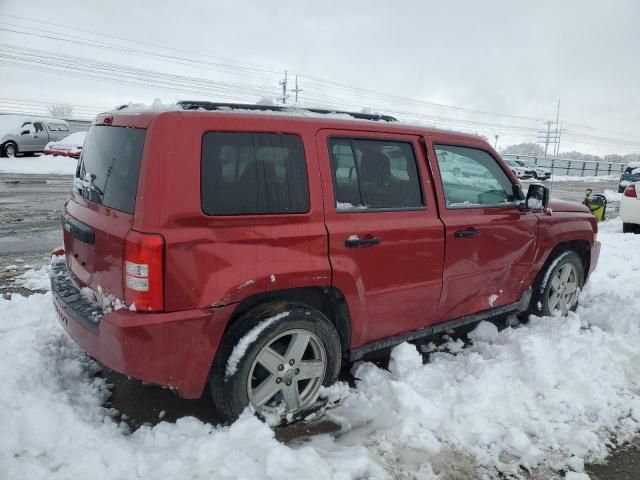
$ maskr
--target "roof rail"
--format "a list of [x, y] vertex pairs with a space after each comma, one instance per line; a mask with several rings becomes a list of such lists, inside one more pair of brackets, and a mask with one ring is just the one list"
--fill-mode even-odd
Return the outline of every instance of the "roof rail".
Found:
[[227, 110], [232, 109], [266, 111], [287, 111], [304, 110], [320, 114], [345, 114], [357, 119], [392, 122], [398, 121], [395, 117], [387, 115], [352, 112], [336, 110], [331, 110], [315, 108], [302, 108], [296, 107], [250, 104], [222, 103], [203, 101], [188, 101], [179, 101], [176, 103], [186, 110], [192, 110], [200, 108], [208, 110]]

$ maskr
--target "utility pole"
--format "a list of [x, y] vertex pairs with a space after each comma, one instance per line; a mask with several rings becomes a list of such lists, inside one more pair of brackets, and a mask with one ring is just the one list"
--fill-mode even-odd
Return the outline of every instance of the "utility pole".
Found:
[[498, 134], [497, 134], [493, 137], [495, 137], [494, 149], [497, 150], [497, 147], [498, 139], [500, 135]]
[[[549, 120], [544, 123], [548, 126], [546, 130], [538, 130], [537, 143], [544, 143], [545, 147], [544, 146], [545, 157], [547, 157], [549, 144], [553, 144], [553, 155], [557, 156], [559, 152], [559, 148], [561, 132], [562, 130], [560, 126], [559, 116], [560, 106], [560, 100], [558, 100], [556, 116], [556, 120], [554, 121]], [[554, 124], [554, 130], [550, 129]]]
[[547, 130], [545, 140], [545, 157], [547, 157], [547, 154], [548, 146], [550, 142], [550, 132], [551, 124], [554, 122], [550, 121], [547, 121]]
[[554, 157], [556, 157], [558, 153], [559, 141], [559, 133], [558, 129], [559, 125], [559, 119], [560, 103], [560, 99], [558, 100], [557, 109], [557, 113], [555, 125], [555, 139], [556, 141], [554, 151]]
[[295, 89], [291, 89], [293, 90], [291, 91], [295, 93], [295, 103], [297, 106], [298, 100], [298, 96], [299, 92], [302, 92], [303, 90], [299, 88], [298, 83], [298, 77], [296, 74], [295, 81]]
[[282, 97], [279, 99], [281, 100], [283, 105], [285, 105], [286, 101], [289, 96], [287, 93], [287, 84], [288, 80], [287, 75], [287, 70], [285, 70], [284, 75], [284, 79], [278, 83], [282, 86]]
[[556, 144], [557, 149], [556, 153], [556, 157], [559, 155], [560, 151], [560, 145], [561, 135], [563, 130], [562, 125], [562, 123], [561, 122], [557, 137], [557, 146]]

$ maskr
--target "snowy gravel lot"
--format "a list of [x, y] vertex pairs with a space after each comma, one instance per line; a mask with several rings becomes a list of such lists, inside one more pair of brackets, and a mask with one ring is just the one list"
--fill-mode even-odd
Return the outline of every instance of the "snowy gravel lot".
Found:
[[[414, 345], [404, 344], [393, 350], [388, 371], [368, 362], [355, 365], [356, 388], [341, 384], [326, 393], [334, 399], [342, 399], [341, 405], [329, 411], [328, 416], [342, 426], [341, 431], [283, 444], [277, 441], [272, 430], [247, 413], [230, 427], [213, 426], [191, 417], [140, 428], [132, 432], [114, 410], [103, 407], [110, 395], [109, 384], [95, 373], [100, 368], [80, 351], [57, 324], [49, 293], [0, 299], [0, 398], [0, 475], [3, 479], [238, 478], [318, 479], [383, 478], [459, 479], [492, 478], [562, 478], [584, 480], [583, 463], [603, 460], [609, 450], [631, 439], [640, 429], [640, 255], [640, 236], [620, 233], [622, 224], [616, 219], [601, 226], [602, 253], [600, 263], [581, 297], [581, 308], [568, 319], [535, 318], [527, 324], [498, 331], [485, 323], [475, 333], [473, 342], [464, 348], [461, 340], [451, 341], [430, 353], [427, 364]], [[22, 281], [33, 288], [41, 288], [46, 269], [27, 273]]]
[[44, 174], [50, 174], [73, 175], [75, 172], [77, 160], [73, 158], [60, 156], [46, 155], [41, 154], [33, 157], [26, 157], [20, 156], [12, 158], [8, 158], [0, 157], [0, 173]]

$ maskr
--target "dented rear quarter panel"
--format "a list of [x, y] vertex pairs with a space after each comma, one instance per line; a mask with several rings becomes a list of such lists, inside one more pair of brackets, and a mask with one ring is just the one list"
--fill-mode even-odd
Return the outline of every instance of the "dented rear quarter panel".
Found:
[[[238, 302], [254, 294], [299, 287], [331, 285], [331, 275], [322, 203], [322, 194], [315, 145], [315, 126], [296, 123], [265, 121], [225, 115], [223, 125], [219, 117], [210, 113], [199, 115], [192, 112], [169, 112], [156, 116], [148, 126], [145, 156], [139, 184], [134, 229], [145, 232], [160, 232], [165, 238], [165, 309], [169, 311], [225, 305]], [[210, 131], [241, 131], [296, 134], [302, 138], [307, 162], [310, 202], [309, 212], [300, 214], [211, 216], [202, 212], [200, 191], [201, 149], [203, 135]]]

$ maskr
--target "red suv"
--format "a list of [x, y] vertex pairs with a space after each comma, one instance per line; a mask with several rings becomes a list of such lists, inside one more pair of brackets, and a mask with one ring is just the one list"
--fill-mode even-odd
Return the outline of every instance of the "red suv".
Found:
[[[63, 211], [64, 245], [53, 264], [51, 278], [54, 303], [64, 328], [87, 353], [109, 368], [138, 379], [172, 388], [183, 398], [199, 398], [208, 387], [223, 419], [232, 420], [249, 404], [259, 415], [299, 416], [317, 407], [320, 387], [335, 382], [342, 362], [353, 362], [368, 353], [472, 323], [513, 313], [564, 314], [576, 308], [579, 291], [595, 266], [599, 252], [596, 221], [587, 208], [574, 202], [550, 201], [545, 186], [532, 184], [525, 196], [515, 175], [488, 143], [476, 136], [403, 125], [387, 117], [358, 114], [327, 115], [320, 113], [234, 110], [233, 106], [191, 102], [174, 111], [114, 112], [100, 115], [88, 131], [71, 196]], [[449, 165], [467, 165], [468, 176], [454, 175]]]

